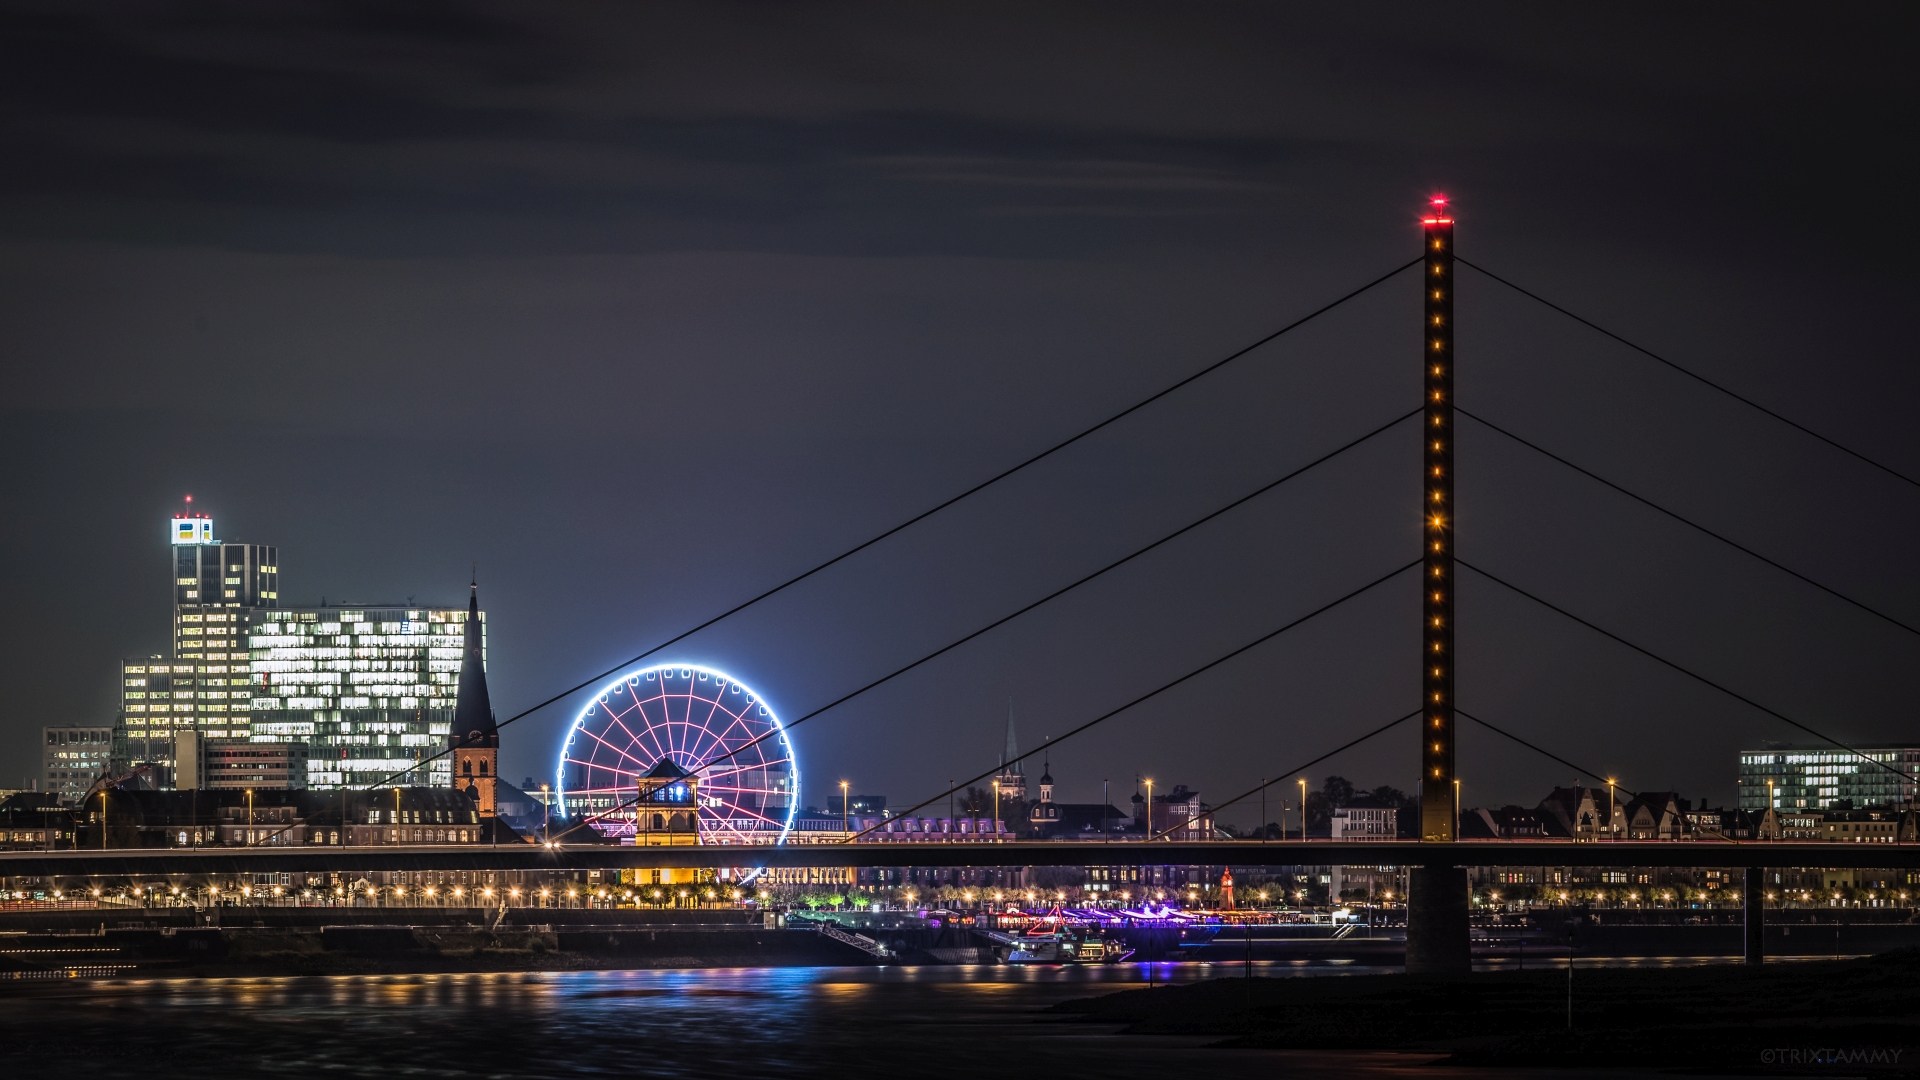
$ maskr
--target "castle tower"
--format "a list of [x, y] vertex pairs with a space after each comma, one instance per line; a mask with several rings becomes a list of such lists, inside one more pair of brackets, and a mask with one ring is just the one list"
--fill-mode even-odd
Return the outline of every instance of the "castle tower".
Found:
[[449, 738], [453, 759], [453, 782], [455, 789], [463, 791], [473, 800], [482, 819], [490, 822], [495, 815], [499, 736], [485, 677], [483, 642], [475, 582], [471, 587], [470, 604], [464, 630], [463, 657], [459, 677], [456, 707]]

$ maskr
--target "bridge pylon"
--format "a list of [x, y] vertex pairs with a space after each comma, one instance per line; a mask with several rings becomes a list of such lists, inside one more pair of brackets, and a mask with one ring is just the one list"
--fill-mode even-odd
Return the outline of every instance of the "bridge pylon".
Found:
[[1424, 718], [1421, 727], [1420, 822], [1423, 841], [1450, 842], [1456, 839], [1455, 783], [1454, 616], [1454, 339], [1453, 327], [1454, 227], [1443, 197], [1434, 197], [1433, 212], [1424, 217], [1424, 307], [1422, 348], [1425, 390], [1423, 475], [1425, 540], [1423, 571], [1422, 674]]
[[[1424, 492], [1421, 662], [1423, 713], [1420, 728], [1420, 836], [1425, 843], [1452, 843], [1457, 839], [1458, 817], [1455, 761], [1454, 636], [1454, 367], [1454, 222], [1444, 197], [1436, 196], [1423, 220], [1423, 318], [1421, 348], [1424, 394], [1422, 487]], [[1406, 966], [1409, 973], [1461, 973], [1471, 969], [1466, 868], [1432, 863], [1410, 869]]]

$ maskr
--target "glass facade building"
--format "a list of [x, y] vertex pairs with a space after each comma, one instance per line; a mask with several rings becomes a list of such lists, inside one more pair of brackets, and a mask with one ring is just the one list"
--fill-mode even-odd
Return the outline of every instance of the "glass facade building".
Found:
[[[360, 788], [383, 783], [446, 747], [457, 702], [467, 610], [396, 607], [336, 607], [262, 610], [251, 613], [246, 640], [251, 740], [263, 743], [301, 742], [308, 746], [307, 785], [312, 788]], [[444, 757], [398, 782], [408, 785], [451, 786], [451, 760]], [[480, 613], [481, 651], [484, 660], [485, 613]]]
[[1903, 808], [1915, 804], [1915, 783], [1906, 777], [1920, 774], [1920, 746], [1902, 745], [1857, 746], [1857, 753], [1828, 746], [1781, 745], [1739, 752], [1738, 806], [1746, 810], [1761, 810], [1769, 806], [1769, 780], [1773, 808], [1783, 810], [1821, 810], [1833, 808], [1839, 800], [1848, 800], [1854, 809], [1876, 806]]

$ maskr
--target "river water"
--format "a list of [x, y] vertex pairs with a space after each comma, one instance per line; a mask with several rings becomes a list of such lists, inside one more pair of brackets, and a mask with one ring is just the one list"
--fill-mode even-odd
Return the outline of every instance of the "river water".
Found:
[[[1199, 1039], [1142, 1038], [1040, 1012], [1051, 1003], [1146, 983], [1144, 964], [1100, 967], [843, 967], [119, 981], [8, 986], [0, 995], [0, 1076], [237, 1077], [698, 1077], [707, 1080], [768, 1077], [907, 1078], [1017, 1073], [1054, 1080], [1255, 1071], [1264, 1077], [1318, 1080], [1437, 1076], [1427, 1055], [1220, 1050]], [[1632, 1075], [1618, 1071], [1447, 1069], [1437, 1071], [1446, 1080], [1546, 1077], [1581, 1080]], [[1237, 966], [1156, 964], [1155, 980], [1189, 981], [1238, 974]], [[1333, 975], [1386, 969], [1254, 965], [1257, 975]]]

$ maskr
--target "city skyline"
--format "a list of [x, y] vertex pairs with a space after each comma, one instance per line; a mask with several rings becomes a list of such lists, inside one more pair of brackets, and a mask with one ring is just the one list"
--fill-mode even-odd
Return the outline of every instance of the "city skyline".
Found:
[[[106, 719], [115, 662], [170, 647], [151, 524], [187, 491], [235, 537], [277, 546], [288, 598], [445, 601], [476, 560], [491, 592], [494, 699], [509, 714], [698, 624], [1314, 310], [1415, 256], [1426, 198], [1451, 196], [1462, 256], [1910, 476], [1920, 460], [1899, 407], [1914, 391], [1900, 312], [1912, 225], [1896, 211], [1910, 150], [1883, 134], [1910, 91], [1868, 42], [1864, 61], [1761, 27], [1737, 50], [1707, 13], [1674, 13], [1656, 35], [1544, 13], [1421, 21], [1218, 10], [1185, 15], [1118, 9], [1081, 48], [1033, 56], [951, 12], [847, 32], [630, 13], [593, 22], [490, 11], [403, 26], [275, 12], [250, 16], [267, 50], [156, 14], [22, 20], [14, 37], [38, 103], [6, 120], [21, 146], [0, 252], [15, 281], [0, 313], [15, 376], [6, 386], [7, 502], [56, 536], [6, 572], [0, 760], [36, 761], [41, 727]], [[798, 716], [1336, 447], [1416, 403], [1417, 291], [1396, 280], [987, 493], [663, 654], [736, 673]], [[1396, 431], [1067, 598], [806, 726], [808, 755], [911, 803], [996, 762], [1008, 696], [1035, 746], [1411, 557], [1418, 532], [1414, 439]], [[1904, 552], [1920, 511], [1911, 488], [1484, 279], [1463, 275], [1458, 308], [1461, 406], [1909, 624], [1920, 598]], [[1812, 727], [1875, 745], [1909, 740], [1909, 636], [1471, 424], [1459, 445], [1462, 555]], [[1736, 755], [1793, 730], [1471, 577], [1459, 590], [1461, 707], [1636, 786], [1733, 803]], [[1090, 777], [1153, 774], [1236, 792], [1413, 707], [1413, 588], [1394, 584], [1066, 745]], [[1457, 760], [1473, 803], [1526, 802], [1564, 768], [1465, 724]], [[1386, 736], [1317, 769], [1413, 790], [1412, 740]], [[508, 774], [540, 776], [573, 711], [567, 702], [507, 730]], [[1170, 39], [1215, 59], [1197, 69], [1151, 60]], [[1817, 21], [1804, 35], [1853, 43], [1851, 28]]]
[[[1766, 769], [1754, 766], [1755, 761], [1773, 761], [1773, 772], [1782, 773], [1779, 792], [1788, 793], [1784, 799], [1776, 795], [1775, 806], [1819, 809], [1832, 806], [1835, 799], [1844, 799], [1844, 805], [1854, 807], [1881, 806], [1907, 806], [1912, 804], [1913, 782], [1895, 783], [1891, 773], [1883, 774], [1854, 754], [1837, 747], [1814, 744], [1795, 744], [1778, 740], [1766, 740], [1764, 747], [1744, 747], [1739, 754], [1737, 793], [1733, 799], [1716, 799], [1704, 792], [1699, 792], [1691, 802], [1702, 807], [1712, 804], [1748, 809], [1765, 805], [1765, 801], [1753, 792], [1773, 790], [1759, 787], [1757, 777]], [[174, 554], [184, 559], [183, 551], [212, 550], [217, 554], [230, 548], [245, 553], [234, 557], [249, 559], [246, 593], [237, 599], [234, 589], [227, 590], [229, 606], [239, 606], [249, 610], [257, 608], [259, 613], [247, 615], [247, 623], [237, 644], [259, 647], [263, 642], [270, 647], [280, 642], [278, 638], [260, 638], [261, 634], [271, 635], [276, 632], [272, 624], [305, 621], [312, 622], [330, 612], [340, 613], [340, 619], [346, 619], [348, 610], [383, 606], [344, 600], [326, 606], [316, 605], [287, 604], [281, 611], [267, 605], [280, 605], [277, 591], [256, 594], [265, 600], [256, 600], [254, 590], [260, 588], [252, 575], [253, 551], [272, 553], [276, 548], [236, 543], [218, 536], [214, 519], [203, 511], [194, 509], [191, 495], [185, 497], [186, 510], [175, 510], [171, 531]], [[172, 621], [175, 657], [153, 657], [154, 660], [202, 659], [209, 656], [217, 660], [226, 660], [225, 653], [202, 653], [203, 643], [181, 635], [201, 633], [198, 629], [182, 629], [183, 622], [195, 622], [208, 617], [203, 612], [217, 609], [219, 605], [204, 605], [198, 601], [196, 591], [189, 587], [190, 578], [182, 576], [174, 582], [175, 617]], [[321, 749], [321, 743], [331, 747], [331, 739], [315, 739], [310, 731], [293, 731], [286, 722], [288, 717], [277, 711], [271, 711], [263, 718], [265, 726], [244, 726], [232, 733], [233, 737], [243, 739], [250, 735], [256, 738], [271, 736], [284, 740], [303, 740], [312, 742], [312, 749]], [[135, 729], [136, 725], [149, 722], [129, 714], [140, 705], [125, 705], [128, 717], [126, 734], [134, 748], [134, 761], [156, 761], [171, 767], [171, 752], [154, 753], [146, 740], [147, 731]], [[999, 763], [1004, 774], [1009, 754], [1018, 754], [1018, 761], [1050, 754], [1052, 747], [1044, 747], [1029, 754], [1019, 754], [1016, 745], [1013, 701], [1008, 701], [1006, 715], [1005, 746], [1000, 753]], [[1803, 772], [1851, 773], [1862, 775], [1834, 777], [1824, 782], [1850, 785], [1846, 787], [1791, 789], [1786, 774], [1798, 775]], [[465, 613], [455, 609], [413, 604], [413, 610], [376, 613], [383, 617], [388, 614], [413, 616], [424, 624], [428, 619], [445, 617], [457, 622]], [[1899, 749], [1892, 744], [1884, 745], [1857, 746], [1871, 757], [1904, 763], [1910, 768], [1913, 760], [1920, 760], [1920, 747], [1907, 749], [1890, 755], [1874, 752]], [[1242, 804], [1222, 812], [1219, 820], [1242, 829], [1258, 827], [1257, 814], [1250, 818], [1251, 804]], [[791, 812], [802, 809], [817, 810], [823, 805], [830, 805], [836, 796], [816, 800], [796, 783], [788, 817], [791, 822]], [[1300, 807], [1288, 803], [1286, 793], [1292, 786], [1275, 780], [1270, 808], [1288, 808], [1297, 814]], [[431, 775], [424, 783], [442, 787], [450, 780], [449, 763], [443, 759], [430, 765]], [[396, 770], [396, 764], [384, 761], [370, 762], [371, 773], [365, 779], [388, 779]], [[429, 732], [422, 724], [420, 746], [435, 745], [446, 733], [446, 723], [440, 723]], [[55, 751], [43, 748], [46, 761], [41, 774], [49, 780], [47, 791], [57, 790], [52, 781]], [[199, 728], [202, 739], [209, 734], [216, 739], [229, 735], [227, 730], [206, 731], [206, 721], [222, 721], [221, 717], [203, 718]], [[343, 775], [323, 777], [314, 786], [332, 786], [346, 780]], [[672, 668], [693, 662], [672, 660], [654, 663], [655, 667]], [[1130, 779], [1135, 793], [1139, 792], [1144, 774], [1137, 773]], [[563, 770], [568, 754], [564, 742], [556, 754]], [[1112, 793], [1113, 777], [1102, 777], [1101, 788], [1108, 794]], [[256, 662], [249, 665], [257, 683], [262, 664]], [[123, 661], [123, 672], [132, 671], [139, 660]], [[891, 786], [883, 779], [876, 785], [869, 785], [877, 791]], [[64, 784], [75, 791], [84, 790], [84, 781], [79, 788], [72, 788], [76, 781], [69, 779]], [[262, 577], [268, 588], [276, 584], [276, 577]], [[269, 574], [278, 575], [278, 565], [269, 565], [265, 568]], [[123, 685], [131, 687], [136, 680], [145, 685], [146, 680], [127, 679]], [[364, 621], [362, 613], [356, 610], [353, 614], [355, 621]], [[33, 786], [39, 778], [29, 777], [25, 786]], [[256, 687], [248, 692], [257, 698], [262, 691]], [[272, 563], [278, 564], [277, 557], [270, 554], [265, 557]], [[247, 716], [240, 715], [236, 722], [246, 725]], [[450, 697], [444, 709], [450, 715], [452, 706]], [[133, 693], [125, 696], [145, 698], [145, 694]], [[1488, 809], [1495, 809], [1502, 804], [1488, 803]], [[289, 691], [281, 688], [273, 692], [284, 694]], [[247, 654], [236, 652], [234, 656], [239, 659]], [[1063, 795], [1059, 802], [1073, 801]], [[185, 528], [182, 523], [191, 523], [192, 529]], [[246, 709], [245, 705], [236, 705], [231, 708]], [[823, 790], [834, 788], [830, 781]], [[276, 710], [286, 708], [285, 704], [278, 704]], [[249, 670], [236, 665], [235, 671]], [[1794, 763], [1781, 768], [1780, 762]], [[705, 665], [695, 664], [696, 668], [705, 669]], [[627, 678], [629, 673], [623, 672], [620, 678]], [[1522, 805], [1533, 805], [1523, 799]], [[265, 667], [275, 667], [270, 661]], [[537, 777], [543, 773], [529, 773]], [[556, 784], [556, 790], [565, 785]], [[1317, 791], [1318, 780], [1313, 785]], [[1516, 804], [1507, 802], [1509, 808]], [[1270, 813], [1269, 820], [1276, 820]], [[1083, 785], [1089, 782], [1082, 778]]]

